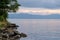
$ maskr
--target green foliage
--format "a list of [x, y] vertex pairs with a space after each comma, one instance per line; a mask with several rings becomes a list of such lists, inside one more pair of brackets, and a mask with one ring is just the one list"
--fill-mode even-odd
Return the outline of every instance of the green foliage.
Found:
[[10, 12], [11, 11], [15, 11], [19, 8], [17, 7], [20, 6], [17, 1], [18, 0], [0, 0], [0, 10], [5, 10]]
[[0, 0], [0, 20], [4, 19], [1, 17], [3, 16], [5, 20], [6, 20], [6, 19], [8, 16], [8, 12], [16, 12], [16, 11], [20, 5], [18, 4], [17, 0]]
[[[0, 0], [0, 23], [2, 20], [2, 22], [6, 22], [8, 20], [6, 20], [8, 17], [8, 12], [16, 12], [16, 11], [20, 5], [18, 4], [17, 0]], [[1, 26], [1, 23], [0, 24]]]
[[0, 17], [0, 21], [3, 21], [3, 19], [1, 15]]

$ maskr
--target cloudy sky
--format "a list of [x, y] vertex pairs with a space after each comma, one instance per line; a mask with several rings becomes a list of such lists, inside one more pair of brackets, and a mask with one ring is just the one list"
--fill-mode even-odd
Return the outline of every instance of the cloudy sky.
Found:
[[19, 8], [18, 12], [25, 13], [36, 14], [40, 15], [39, 14], [45, 15], [52, 14], [60, 14], [60, 0], [18, 0], [19, 4], [21, 4], [21, 6]]

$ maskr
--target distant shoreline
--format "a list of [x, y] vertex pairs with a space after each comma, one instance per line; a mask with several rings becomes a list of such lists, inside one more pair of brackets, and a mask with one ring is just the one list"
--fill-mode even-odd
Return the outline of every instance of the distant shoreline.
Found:
[[13, 19], [60, 19], [60, 14], [56, 14], [46, 15], [38, 15], [26, 14], [23, 13], [19, 14], [9, 14], [8, 18]]
[[[31, 18], [7, 18], [10, 19], [31, 19]], [[46, 18], [49, 19], [58, 19], [56, 18]], [[36, 19], [37, 18], [33, 18], [32, 19]], [[42, 17], [41, 19], [43, 19]]]

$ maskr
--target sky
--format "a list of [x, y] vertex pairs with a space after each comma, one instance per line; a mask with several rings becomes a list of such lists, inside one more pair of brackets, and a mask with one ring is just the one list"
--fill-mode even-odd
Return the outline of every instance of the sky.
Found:
[[18, 0], [18, 3], [21, 4], [21, 5], [18, 10], [17, 12], [22, 13], [34, 14], [39, 15], [45, 15], [56, 14], [60, 14], [60, 0]]

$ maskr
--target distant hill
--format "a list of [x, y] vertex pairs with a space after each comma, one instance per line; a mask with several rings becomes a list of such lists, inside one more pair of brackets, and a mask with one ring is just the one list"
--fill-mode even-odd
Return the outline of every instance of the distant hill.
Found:
[[19, 13], [21, 14], [9, 14], [9, 18], [13, 18], [14, 20], [14, 18], [19, 19], [60, 19], [60, 14], [56, 14], [46, 15], [35, 15], [24, 13], [26, 14], [22, 13]]

